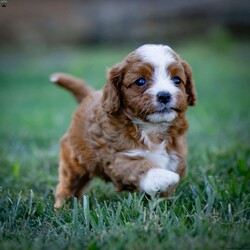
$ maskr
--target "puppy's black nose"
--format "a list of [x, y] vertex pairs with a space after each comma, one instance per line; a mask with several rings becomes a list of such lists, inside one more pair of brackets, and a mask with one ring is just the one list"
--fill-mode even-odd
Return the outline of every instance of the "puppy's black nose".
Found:
[[171, 98], [171, 94], [168, 92], [162, 91], [157, 94], [157, 98], [158, 102], [166, 104], [170, 102]]

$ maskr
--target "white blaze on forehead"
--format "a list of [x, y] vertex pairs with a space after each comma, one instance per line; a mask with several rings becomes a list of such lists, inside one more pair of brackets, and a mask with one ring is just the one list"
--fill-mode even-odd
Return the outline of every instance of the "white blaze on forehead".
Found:
[[175, 62], [176, 60], [174, 56], [174, 52], [170, 47], [162, 45], [144, 45], [136, 50], [136, 52], [141, 59], [146, 62], [150, 63], [154, 68], [153, 77], [153, 82], [154, 80], [153, 86], [146, 92], [155, 96], [161, 91], [165, 91], [168, 92], [173, 95], [180, 90], [174, 85], [174, 84], [171, 79], [171, 75], [170, 74], [167, 70], [168, 66]]
[[148, 44], [140, 47], [136, 50], [136, 52], [139, 56], [141, 59], [154, 65], [155, 66], [165, 65], [163, 66], [166, 67], [175, 61], [174, 57], [173, 56], [173, 51], [169, 46], [161, 45]]

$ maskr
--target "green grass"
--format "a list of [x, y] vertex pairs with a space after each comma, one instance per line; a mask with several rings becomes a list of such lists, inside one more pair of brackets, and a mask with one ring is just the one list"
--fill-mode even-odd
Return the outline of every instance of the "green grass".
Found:
[[53, 209], [53, 194], [57, 179], [57, 169], [59, 145], [59, 138], [66, 130], [76, 106], [72, 96], [47, 82], [49, 74], [58, 70], [68, 72], [84, 78], [98, 88], [105, 84], [105, 70], [123, 58], [131, 49], [106, 47], [64, 50], [60, 49], [49, 51], [33, 51], [27, 54], [18, 51], [1, 53], [0, 65], [0, 249], [124, 249], [250, 249], [250, 208], [249, 204], [250, 198], [249, 190], [250, 184], [250, 83], [249, 58], [250, 42], [228, 41], [226, 45], [209, 41], [211, 44], [198, 42], [180, 46], [176, 49], [192, 66], [198, 93], [198, 106], [189, 109], [188, 116], [191, 125], [188, 135], [189, 152], [188, 156], [189, 172], [170, 201], [156, 197], [150, 201], [141, 193], [115, 193], [112, 184], [106, 184], [98, 180], [94, 181], [80, 204], [73, 200], [72, 206], [68, 205], [56, 213]]

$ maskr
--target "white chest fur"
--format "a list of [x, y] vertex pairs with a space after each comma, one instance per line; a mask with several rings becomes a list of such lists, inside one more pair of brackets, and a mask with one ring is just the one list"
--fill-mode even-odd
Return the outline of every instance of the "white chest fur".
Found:
[[179, 160], [177, 156], [174, 152], [168, 153], [166, 150], [166, 143], [164, 142], [160, 143], [162, 144], [157, 145], [151, 142], [147, 134], [142, 132], [142, 138], [141, 138], [144, 143], [148, 148], [147, 150], [137, 149], [124, 152], [127, 156], [134, 157], [142, 157], [147, 159], [151, 161], [159, 167], [163, 169], [169, 170], [174, 172], [176, 171]]

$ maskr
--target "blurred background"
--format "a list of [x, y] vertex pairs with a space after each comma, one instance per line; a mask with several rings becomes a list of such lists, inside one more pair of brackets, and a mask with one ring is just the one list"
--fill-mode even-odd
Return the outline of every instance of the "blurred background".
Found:
[[178, 0], [174, 1], [170, 0], [130, 0], [122, 1], [108, 0], [104, 1], [98, 0], [87, 0], [83, 1], [77, 0], [70, 1], [66, 0], [43, 0], [39, 1], [29, 0], [7, 0], [7, 8], [0, 8], [0, 23], [1, 45], [26, 46], [46, 46], [94, 44], [107, 43], [119, 44], [152, 42], [156, 43], [169, 42], [175, 43], [180, 42], [184, 39], [198, 39], [205, 36], [208, 37], [214, 32], [222, 29], [237, 37], [249, 37], [250, 33], [250, 4], [248, 0]]

